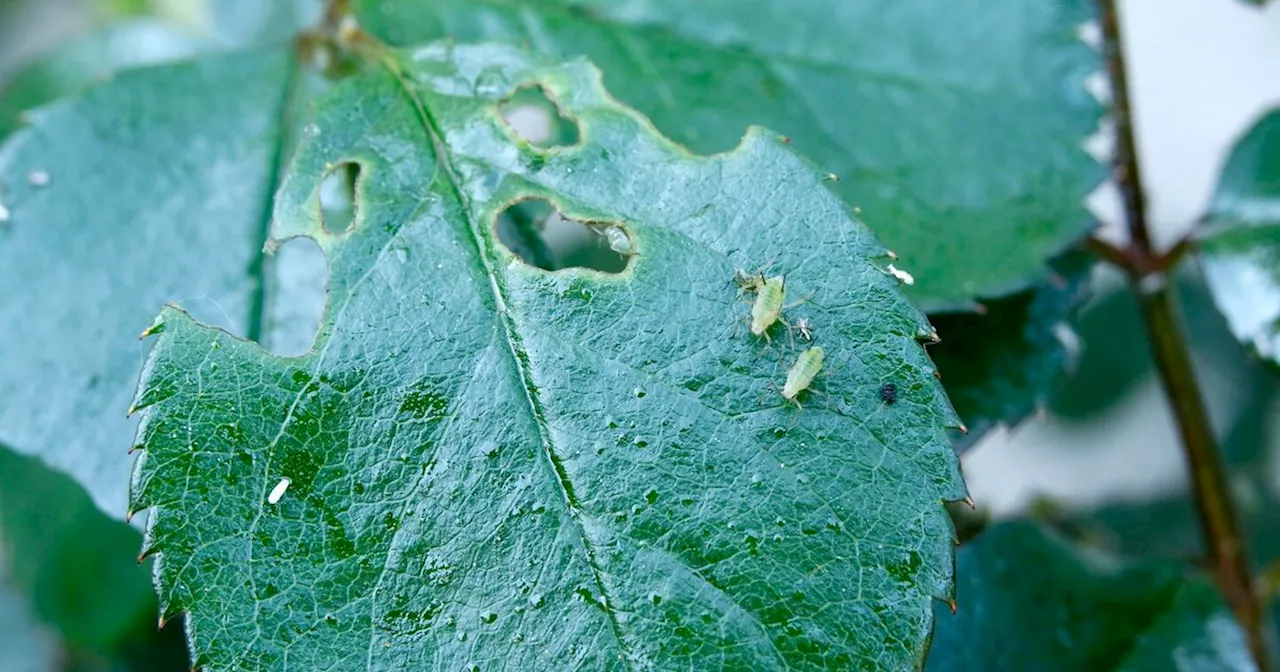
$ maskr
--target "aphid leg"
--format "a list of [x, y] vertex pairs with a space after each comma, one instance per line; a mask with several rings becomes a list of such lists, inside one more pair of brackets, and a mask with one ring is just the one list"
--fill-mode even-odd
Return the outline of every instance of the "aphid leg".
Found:
[[794, 356], [796, 350], [796, 346], [794, 337], [794, 333], [796, 329], [785, 317], [780, 315], [778, 321], [784, 325], [788, 337], [790, 348]]
[[781, 308], [784, 310], [788, 310], [797, 307], [806, 303], [813, 297], [812, 293], [802, 298], [798, 299], [795, 301], [785, 305]]

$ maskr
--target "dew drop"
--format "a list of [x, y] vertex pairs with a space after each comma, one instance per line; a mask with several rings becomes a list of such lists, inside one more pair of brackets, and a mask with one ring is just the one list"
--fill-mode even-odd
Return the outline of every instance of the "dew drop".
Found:
[[658, 501], [659, 497], [659, 493], [656, 489], [650, 488], [644, 495], [646, 500], [650, 505], [654, 504]]
[[647, 395], [644, 389], [638, 387], [633, 390], [636, 398], [643, 398]]
[[490, 611], [485, 611], [480, 615], [480, 619], [483, 623], [487, 624], [491, 624], [496, 621], [498, 616], [497, 613]]
[[545, 602], [544, 597], [541, 593], [533, 593], [529, 598], [529, 602], [532, 607], [537, 608], [542, 607]]

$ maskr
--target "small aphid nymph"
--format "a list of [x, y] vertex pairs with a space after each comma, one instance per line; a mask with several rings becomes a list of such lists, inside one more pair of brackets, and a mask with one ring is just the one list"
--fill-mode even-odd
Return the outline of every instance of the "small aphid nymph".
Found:
[[750, 331], [757, 336], [765, 336], [768, 341], [766, 332], [780, 318], [785, 298], [785, 282], [783, 276], [773, 276], [765, 279], [762, 285], [757, 291], [757, 295], [752, 307]]
[[281, 479], [268, 496], [267, 501], [270, 504], [274, 505], [279, 502], [291, 483], [291, 479], [286, 477]]
[[896, 384], [889, 382], [882, 385], [879, 390], [879, 396], [884, 403], [891, 405], [895, 403], [897, 399], [897, 395]]
[[799, 407], [799, 403], [796, 399], [799, 393], [807, 389], [822, 368], [824, 360], [824, 352], [822, 348], [815, 346], [803, 351], [788, 372], [787, 378], [781, 393], [784, 398], [794, 403]]

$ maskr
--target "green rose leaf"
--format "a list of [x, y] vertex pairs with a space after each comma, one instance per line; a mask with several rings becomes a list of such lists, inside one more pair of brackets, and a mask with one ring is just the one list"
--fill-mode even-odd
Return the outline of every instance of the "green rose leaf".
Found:
[[198, 40], [160, 21], [139, 19], [106, 26], [28, 64], [0, 87], [0, 138], [18, 126], [23, 112], [110, 77], [117, 71], [142, 65], [180, 59], [196, 53], [202, 46]]
[[[433, 46], [395, 54], [338, 85], [316, 108], [275, 203], [273, 238], [312, 237], [325, 251], [330, 271], [327, 309], [313, 350], [299, 357], [277, 357], [168, 308], [160, 316], [135, 406], [143, 412], [130, 508], [152, 508], [147, 538], [165, 613], [184, 611], [195, 664], [201, 668], [505, 666], [538, 669], [717, 666], [760, 669], [920, 666], [932, 623], [931, 600], [950, 595], [953, 531], [941, 503], [966, 494], [944, 429], [957, 423], [920, 344], [932, 332], [887, 271], [884, 250], [812, 169], [775, 136], [755, 128], [732, 152], [692, 156], [604, 93], [597, 70], [581, 62], [557, 65], [512, 48]], [[500, 243], [494, 222], [509, 204], [544, 198], [570, 219], [594, 223], [631, 253], [619, 274], [573, 267], [551, 273], [528, 265]], [[750, 306], [734, 285], [735, 273], [770, 263], [769, 274], [785, 274], [788, 297], [808, 299], [783, 315], [810, 320], [827, 364], [793, 406], [778, 393], [801, 345], [778, 324], [769, 344], [744, 328]], [[530, 85], [542, 87], [580, 128], [579, 144], [543, 149], [520, 139], [497, 112], [503, 100]], [[332, 173], [355, 174], [355, 223], [344, 231], [323, 220], [321, 184]]]
[[1079, 550], [1028, 523], [1010, 523], [990, 528], [958, 552], [957, 614], [941, 609], [926, 670], [933, 672], [1036, 669], [1048, 672], [1083, 670], [1237, 670], [1242, 672], [1255, 669], [1240, 629], [1208, 579], [1187, 574], [1178, 563], [1162, 561], [1126, 563], [1104, 554]]
[[1239, 340], [1255, 349], [1259, 355], [1273, 364], [1280, 362], [1280, 109], [1263, 117], [1234, 147], [1224, 168], [1208, 212], [1209, 228], [1199, 243], [1199, 256], [1207, 282], [1219, 307]]
[[1103, 109], [1082, 85], [1086, 75], [1101, 69], [1099, 56], [1077, 38], [1078, 27], [1094, 17], [1094, 3], [1082, 0], [1015, 3], [1015, 7], [983, 0], [936, 2], [925, 0], [658, 0], [653, 2], [552, 0], [518, 2], [510, 0], [356, 0], [353, 4], [363, 28], [396, 45], [440, 38], [511, 41], [560, 58], [586, 54], [603, 70], [611, 92], [649, 116], [662, 132], [697, 152], [722, 151], [734, 145], [748, 125], [759, 124], [789, 136], [796, 149], [841, 178], [833, 188], [849, 203], [859, 207], [878, 237], [902, 256], [901, 265], [916, 277], [909, 295], [929, 311], [969, 309], [976, 298], [994, 298], [1042, 284], [1050, 274], [1046, 261], [1086, 234], [1093, 223], [1083, 200], [1102, 178], [1103, 170], [1081, 149], [1085, 138], [1095, 131]]
[[18, 288], [0, 299], [0, 323], [14, 325], [0, 336], [0, 441], [75, 477], [105, 512], [118, 518], [125, 516], [131, 422], [124, 417], [146, 350], [135, 340], [165, 301], [180, 300], [202, 319], [257, 338], [262, 312], [262, 250], [286, 124], [285, 115], [294, 67], [282, 53], [250, 53], [120, 73], [113, 80], [31, 114], [31, 125], [14, 133], [0, 150], [0, 286]]

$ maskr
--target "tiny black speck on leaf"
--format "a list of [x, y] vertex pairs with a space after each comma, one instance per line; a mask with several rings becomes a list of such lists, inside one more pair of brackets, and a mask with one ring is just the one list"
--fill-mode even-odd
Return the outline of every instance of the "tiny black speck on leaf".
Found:
[[882, 400], [887, 404], [892, 404], [896, 402], [897, 394], [896, 385], [890, 382], [882, 385], [879, 390], [879, 394]]

